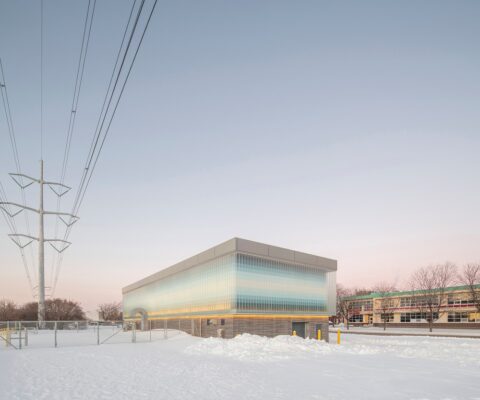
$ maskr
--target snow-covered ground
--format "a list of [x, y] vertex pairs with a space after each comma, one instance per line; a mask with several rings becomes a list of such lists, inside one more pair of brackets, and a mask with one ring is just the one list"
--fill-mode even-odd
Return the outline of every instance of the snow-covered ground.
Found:
[[91, 344], [93, 332], [79, 332], [75, 338], [79, 345], [73, 346], [74, 336], [69, 336], [69, 346], [54, 348], [44, 346], [51, 343], [48, 334], [31, 335], [29, 348], [19, 351], [2, 347], [0, 351], [0, 398], [11, 399], [173, 399], [286, 399], [295, 398], [318, 399], [452, 399], [480, 399], [480, 340], [431, 337], [392, 337], [353, 335], [343, 335], [341, 346], [297, 337], [281, 336], [271, 339], [250, 335], [243, 335], [231, 340], [213, 338], [203, 339], [190, 336], [181, 332], [170, 331], [168, 340], [163, 339], [163, 331], [153, 332], [151, 343], [147, 333], [137, 333], [137, 344], [130, 343], [131, 334], [122, 332], [115, 336], [115, 342], [98, 346]]
[[383, 327], [363, 326], [350, 326], [348, 330], [343, 324], [334, 327], [330, 327], [330, 331], [335, 333], [338, 328], [343, 332], [363, 333], [372, 334], [388, 334], [414, 335], [437, 336], [456, 337], [460, 336], [473, 337], [480, 337], [480, 329], [439, 329], [434, 327], [433, 332], [429, 332], [428, 328], [392, 328], [387, 326], [386, 330], [384, 332]]

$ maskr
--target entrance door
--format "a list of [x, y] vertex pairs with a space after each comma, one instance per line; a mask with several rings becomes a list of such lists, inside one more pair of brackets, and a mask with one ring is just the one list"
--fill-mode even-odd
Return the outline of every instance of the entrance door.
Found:
[[315, 327], [315, 338], [318, 338], [318, 331], [322, 332], [322, 325], [320, 324], [316, 324]]
[[299, 336], [303, 338], [305, 338], [306, 324], [305, 322], [292, 322], [292, 334], [294, 330], [295, 331], [297, 336]]

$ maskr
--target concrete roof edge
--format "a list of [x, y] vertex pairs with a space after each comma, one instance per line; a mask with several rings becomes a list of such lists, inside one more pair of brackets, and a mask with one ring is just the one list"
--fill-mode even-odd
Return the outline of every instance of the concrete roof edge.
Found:
[[283, 260], [289, 262], [299, 263], [322, 268], [329, 271], [337, 271], [337, 261], [335, 260], [310, 254], [240, 238], [235, 237], [213, 247], [148, 276], [122, 288], [122, 293], [124, 294], [155, 281], [188, 269], [192, 267], [222, 256], [235, 252], [247, 253], [253, 255]]

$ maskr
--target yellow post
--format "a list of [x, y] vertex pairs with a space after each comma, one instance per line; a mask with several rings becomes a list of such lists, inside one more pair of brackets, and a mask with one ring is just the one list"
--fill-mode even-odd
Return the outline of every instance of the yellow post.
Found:
[[317, 340], [321, 340], [321, 331], [319, 328], [317, 331]]
[[339, 328], [337, 331], [337, 344], [340, 344], [341, 342], [341, 332]]
[[293, 331], [292, 335], [295, 336], [297, 336], [296, 330], [293, 330]]
[[5, 347], [8, 347], [10, 342], [11, 338], [10, 330], [7, 328], [8, 329], [3, 329], [0, 333], [0, 334], [5, 340]]

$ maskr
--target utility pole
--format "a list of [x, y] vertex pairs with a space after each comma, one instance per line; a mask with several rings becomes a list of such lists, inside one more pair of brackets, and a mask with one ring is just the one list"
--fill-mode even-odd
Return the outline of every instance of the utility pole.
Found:
[[[40, 176], [38, 179], [19, 173], [11, 173], [9, 174], [22, 190], [35, 183], [39, 184], [39, 190], [40, 196], [38, 209], [11, 202], [0, 202], [0, 208], [12, 219], [21, 212], [25, 210], [37, 213], [39, 216], [39, 232], [38, 237], [22, 234], [8, 234], [17, 246], [24, 248], [34, 241], [38, 241], [38, 322], [40, 328], [44, 328], [45, 324], [45, 259], [44, 246], [45, 242], [49, 243], [59, 254], [67, 249], [71, 243], [64, 240], [54, 238], [50, 239], [46, 239], [44, 235], [44, 215], [56, 215], [68, 228], [80, 218], [76, 216], [68, 213], [49, 211], [45, 211], [44, 206], [44, 186], [47, 185], [59, 198], [67, 193], [71, 188], [61, 183], [55, 182], [45, 181], [44, 176], [44, 163], [42, 159], [40, 162]], [[16, 212], [10, 212], [11, 205], [20, 209]], [[25, 238], [29, 240], [26, 244], [22, 244], [20, 238]], [[24, 185], [24, 179], [30, 181]]]
[[40, 168], [39, 191], [40, 195], [39, 204], [39, 225], [38, 248], [38, 281], [38, 321], [42, 324], [45, 320], [45, 275], [44, 266], [45, 262], [44, 247], [44, 181], [44, 170], [43, 159], [40, 162]]

